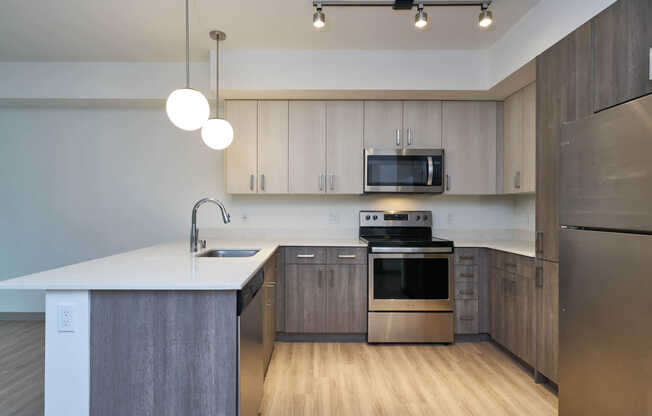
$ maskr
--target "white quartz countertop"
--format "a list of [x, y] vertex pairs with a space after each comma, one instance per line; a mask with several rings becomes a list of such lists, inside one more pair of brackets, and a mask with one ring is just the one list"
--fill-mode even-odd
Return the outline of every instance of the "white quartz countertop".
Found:
[[365, 247], [366, 245], [357, 240], [280, 240], [276, 241], [254, 240], [223, 240], [207, 239], [207, 249], [261, 249], [258, 253], [251, 257], [227, 258], [205, 258], [197, 257], [190, 253], [188, 240], [149, 247], [33, 274], [0, 282], [0, 289], [78, 290], [240, 290], [259, 271], [279, 246], [344, 246]]
[[[140, 249], [33, 274], [0, 282], [0, 289], [69, 290], [240, 290], [259, 271], [279, 246], [365, 247], [365, 244], [356, 239], [321, 240], [317, 239], [234, 240], [207, 239], [207, 249], [260, 249], [258, 253], [251, 257], [229, 258], [201, 258], [189, 253], [187, 240]], [[483, 247], [531, 257], [535, 257], [534, 242], [518, 241], [455, 240], [455, 247]]]
[[455, 247], [476, 247], [492, 249], [529, 257], [536, 257], [535, 246], [535, 242], [505, 240], [501, 241], [483, 240], [454, 240]]

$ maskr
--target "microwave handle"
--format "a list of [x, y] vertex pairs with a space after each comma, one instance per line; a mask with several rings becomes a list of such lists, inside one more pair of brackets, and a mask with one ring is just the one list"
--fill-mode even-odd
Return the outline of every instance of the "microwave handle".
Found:
[[434, 173], [433, 159], [431, 155], [427, 157], [428, 167], [428, 175], [427, 184], [428, 186], [432, 186], [433, 179]]

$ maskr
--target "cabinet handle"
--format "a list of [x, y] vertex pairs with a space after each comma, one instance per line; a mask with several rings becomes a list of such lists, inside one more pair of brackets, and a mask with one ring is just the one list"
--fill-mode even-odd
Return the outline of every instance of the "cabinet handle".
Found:
[[464, 291], [462, 290], [459, 292], [461, 296], [462, 295], [470, 296], [474, 294], [474, 291], [470, 290], [472, 291]]
[[407, 144], [408, 146], [412, 145], [412, 130], [413, 129], [409, 128], [407, 130]]
[[324, 174], [320, 174], [319, 179], [319, 190], [322, 191], [324, 190]]
[[355, 259], [357, 256], [354, 254], [338, 254], [338, 258], [343, 259]]
[[463, 273], [459, 275], [461, 276], [459, 277], [466, 278], [474, 278], [475, 275], [472, 273]]
[[401, 144], [401, 133], [400, 129], [396, 129], [395, 132], [396, 142], [396, 146], [400, 146]]
[[515, 174], [514, 181], [514, 185], [515, 189], [520, 189], [520, 171], [517, 171]]
[[459, 259], [462, 260], [474, 260], [474, 256], [459, 256]]
[[334, 190], [335, 189], [334, 186], [334, 176], [336, 175], [332, 174], [330, 176], [330, 190]]
[[543, 241], [544, 233], [540, 231], [536, 233], [535, 246], [535, 250], [537, 254], [542, 254], [543, 252]]
[[451, 179], [450, 175], [447, 174], [445, 175], [446, 179], [446, 191], [450, 191], [451, 187]]
[[315, 254], [299, 254], [298, 253], [297, 258], [315, 258]]
[[270, 287], [271, 288], [275, 287], [277, 283], [275, 282], [269, 282], [265, 284], [266, 287]]
[[460, 316], [459, 320], [460, 319], [462, 321], [473, 321], [474, 319], [474, 317], [472, 316]]
[[250, 190], [253, 191], [254, 189], [254, 175], [252, 174], [250, 174]]
[[536, 288], [543, 288], [543, 268], [541, 267], [537, 267], [536, 270], [535, 284]]
[[264, 174], [261, 174], [260, 177], [260, 182], [261, 190], [264, 191], [265, 189], [265, 178]]

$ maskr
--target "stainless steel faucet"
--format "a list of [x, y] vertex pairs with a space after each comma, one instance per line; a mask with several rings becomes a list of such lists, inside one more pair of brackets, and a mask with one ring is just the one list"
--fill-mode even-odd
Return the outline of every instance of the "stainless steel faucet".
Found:
[[[225, 224], [230, 223], [230, 215], [224, 206], [220, 201], [213, 198], [203, 198], [196, 203], [193, 208], [192, 212], [192, 216], [190, 236], [190, 250], [192, 254], [198, 251], [198, 230], [196, 224], [196, 219], [198, 208], [205, 203], [209, 202], [213, 203], [217, 205], [221, 211], [222, 217]], [[205, 248], [206, 244], [205, 240], [201, 240], [202, 248]]]

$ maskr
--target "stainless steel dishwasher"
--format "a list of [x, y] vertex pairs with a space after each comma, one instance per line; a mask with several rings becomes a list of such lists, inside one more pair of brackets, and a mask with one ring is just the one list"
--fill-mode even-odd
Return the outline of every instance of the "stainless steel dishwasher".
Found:
[[262, 289], [264, 277], [261, 270], [238, 294], [238, 379], [237, 386], [238, 408], [237, 414], [243, 416], [254, 416], [258, 414], [263, 397], [264, 367], [262, 323], [263, 305], [263, 298]]

